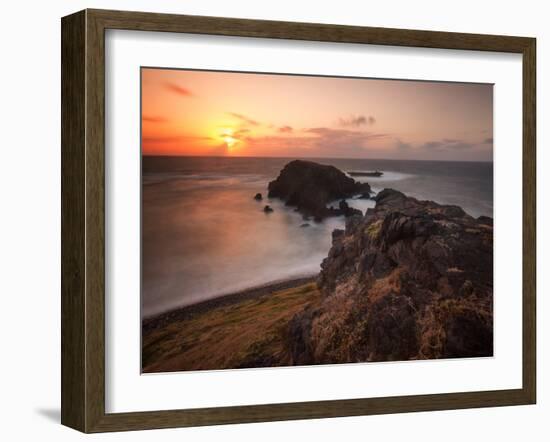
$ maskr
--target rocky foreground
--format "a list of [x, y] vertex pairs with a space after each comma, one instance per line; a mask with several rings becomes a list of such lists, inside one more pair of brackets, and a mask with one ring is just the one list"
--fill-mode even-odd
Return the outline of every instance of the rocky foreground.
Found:
[[[192, 307], [143, 323], [143, 350], [144, 372], [272, 366], [491, 356], [493, 352], [493, 220], [487, 217], [472, 218], [459, 207], [418, 200], [388, 188], [375, 196], [376, 206], [365, 214], [352, 214], [347, 218], [345, 229], [333, 231], [332, 246], [315, 282], [284, 288], [269, 288], [223, 305]], [[344, 209], [327, 209], [327, 202], [364, 192], [370, 194], [370, 188], [351, 179], [335, 168], [309, 162], [293, 161], [284, 168], [278, 178], [269, 185], [270, 197], [280, 197], [309, 217], [324, 218]]]
[[460, 207], [440, 205], [429, 201], [419, 201], [389, 188], [376, 195], [376, 208], [368, 210], [365, 216], [349, 218], [345, 230], [334, 230], [332, 248], [323, 263], [317, 284], [324, 298], [320, 305], [297, 314], [289, 324], [287, 340], [289, 347], [291, 365], [307, 364], [491, 356], [493, 352], [493, 232], [492, 219], [487, 217], [474, 218], [466, 214]]

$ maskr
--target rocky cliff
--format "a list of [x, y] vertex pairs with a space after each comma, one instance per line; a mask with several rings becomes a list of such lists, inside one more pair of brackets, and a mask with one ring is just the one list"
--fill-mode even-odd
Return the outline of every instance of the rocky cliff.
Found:
[[329, 216], [342, 215], [348, 216], [357, 214], [357, 210], [349, 208], [345, 202], [337, 208], [328, 208], [326, 205], [336, 200], [349, 198], [356, 195], [369, 196], [371, 191], [369, 184], [365, 183], [360, 183], [349, 177], [335, 167], [302, 160], [294, 160], [287, 164], [281, 171], [278, 178], [268, 184], [268, 196], [283, 199], [288, 206], [293, 206], [306, 217], [312, 217], [319, 220]]
[[324, 298], [321, 303], [294, 316], [288, 327], [287, 341], [292, 365], [351, 362], [490, 356], [493, 352], [493, 232], [492, 219], [487, 217], [473, 218], [456, 206], [447, 206], [408, 197], [398, 191], [386, 189], [376, 196], [376, 208], [368, 210], [365, 216], [348, 217], [345, 230], [334, 230], [332, 248], [324, 262], [317, 282]]

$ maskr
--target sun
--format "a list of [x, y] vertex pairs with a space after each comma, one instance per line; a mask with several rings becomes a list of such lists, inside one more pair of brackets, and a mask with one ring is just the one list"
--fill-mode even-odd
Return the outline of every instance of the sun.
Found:
[[234, 133], [233, 129], [229, 128], [225, 128], [221, 130], [221, 134], [220, 136], [223, 141], [226, 145], [228, 151], [231, 151], [235, 145], [240, 141], [232, 135], [234, 135]]
[[223, 137], [223, 140], [226, 144], [228, 149], [231, 149], [238, 141], [238, 140], [229, 135]]

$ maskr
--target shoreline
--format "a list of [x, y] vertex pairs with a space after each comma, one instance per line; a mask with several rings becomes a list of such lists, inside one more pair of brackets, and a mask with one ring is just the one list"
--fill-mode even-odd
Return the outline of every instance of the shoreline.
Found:
[[177, 308], [145, 318], [141, 319], [142, 334], [151, 332], [164, 327], [171, 323], [187, 319], [197, 315], [203, 314], [216, 308], [229, 306], [244, 301], [263, 297], [278, 291], [295, 288], [316, 281], [318, 274], [311, 276], [284, 280], [270, 283], [230, 293], [189, 305]]

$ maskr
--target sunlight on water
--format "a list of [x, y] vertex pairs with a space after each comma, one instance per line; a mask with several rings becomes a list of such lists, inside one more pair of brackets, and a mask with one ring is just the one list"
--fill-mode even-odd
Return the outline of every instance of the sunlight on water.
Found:
[[[239, 181], [221, 179], [214, 185], [210, 179], [198, 180], [179, 179], [144, 187], [143, 234], [143, 307], [145, 316], [168, 309], [273, 281], [316, 274], [330, 247], [332, 229], [345, 225], [341, 216], [322, 223], [303, 220], [301, 215], [277, 200], [254, 201], [253, 196], [257, 191], [265, 194], [266, 181]], [[262, 209], [268, 203], [275, 211], [266, 215]]]

